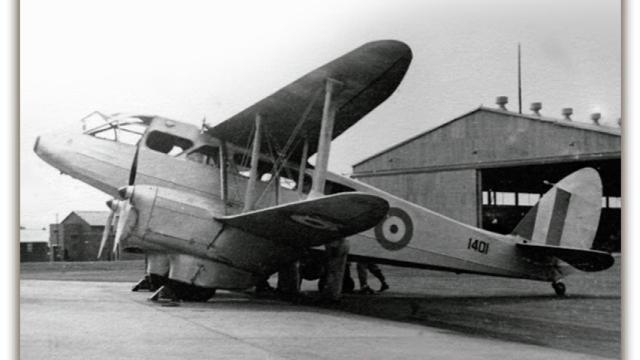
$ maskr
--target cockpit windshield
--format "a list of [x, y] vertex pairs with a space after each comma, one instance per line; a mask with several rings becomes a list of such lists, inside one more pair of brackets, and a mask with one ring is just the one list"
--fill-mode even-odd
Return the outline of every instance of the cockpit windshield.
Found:
[[140, 139], [146, 130], [153, 116], [143, 115], [120, 114], [106, 115], [96, 111], [81, 119], [82, 125], [83, 133], [100, 138], [133, 145], [137, 144]]

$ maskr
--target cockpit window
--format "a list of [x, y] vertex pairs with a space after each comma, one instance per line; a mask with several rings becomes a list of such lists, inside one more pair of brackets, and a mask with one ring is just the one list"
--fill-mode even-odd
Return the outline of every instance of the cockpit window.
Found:
[[170, 134], [158, 131], [152, 131], [147, 137], [146, 142], [146, 146], [151, 149], [160, 152], [173, 156], [177, 156], [179, 155], [193, 146], [193, 141]]
[[205, 145], [191, 152], [187, 156], [188, 160], [211, 166], [215, 167], [219, 167], [218, 163], [219, 161], [219, 149], [220, 148], [208, 145]]
[[136, 116], [114, 115], [110, 117], [98, 112], [95, 112], [82, 119], [84, 133], [95, 137], [133, 145], [137, 144], [140, 139], [146, 130], [148, 125], [148, 117], [144, 116]]

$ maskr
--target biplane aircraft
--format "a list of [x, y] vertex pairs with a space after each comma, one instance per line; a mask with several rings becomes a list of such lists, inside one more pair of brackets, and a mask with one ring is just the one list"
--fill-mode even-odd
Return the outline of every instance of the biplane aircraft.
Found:
[[[248, 289], [278, 271], [282, 288], [293, 293], [299, 291], [299, 277], [314, 278], [298, 265], [300, 260], [322, 262], [324, 281], [323, 294], [332, 300], [340, 297], [347, 261], [366, 261], [390, 265], [548, 281], [560, 296], [566, 292], [561, 280], [573, 267], [587, 272], [607, 269], [614, 261], [609, 253], [591, 250], [600, 214], [602, 185], [596, 170], [584, 168], [555, 183], [508, 236], [466, 225], [358, 181], [327, 171], [331, 141], [387, 99], [397, 89], [413, 58], [410, 48], [402, 42], [388, 40], [368, 43], [315, 70], [216, 126], [197, 126], [158, 116], [119, 114], [101, 117], [100, 124], [77, 134], [62, 132], [39, 136], [33, 150], [55, 168], [115, 197], [107, 203], [112, 210], [99, 252], [103, 252], [111, 227], [115, 228], [114, 250], [147, 254], [147, 278], [160, 294], [183, 300], [207, 300], [218, 289]], [[314, 167], [307, 160], [315, 153]]]

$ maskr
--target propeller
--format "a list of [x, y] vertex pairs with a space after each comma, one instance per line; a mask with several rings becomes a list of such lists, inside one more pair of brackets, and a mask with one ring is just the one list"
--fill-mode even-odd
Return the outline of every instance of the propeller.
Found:
[[117, 202], [115, 211], [117, 212], [118, 216], [114, 241], [112, 252], [116, 255], [116, 253], [124, 232], [126, 223], [133, 206], [130, 200], [133, 194], [133, 186], [128, 186], [120, 189], [119, 193], [124, 200], [118, 201]]
[[138, 142], [135, 152], [129, 176], [128, 186], [120, 188], [118, 192], [122, 200], [115, 199], [111, 199], [106, 202], [107, 205], [111, 210], [107, 219], [104, 232], [103, 232], [98, 253], [97, 258], [100, 259], [104, 250], [107, 241], [111, 234], [111, 228], [115, 225], [115, 234], [112, 252], [115, 256], [123, 234], [125, 229], [126, 221], [130, 213], [133, 206], [130, 200], [133, 194], [135, 181], [137, 170], [138, 159], [140, 146], [140, 142]]
[[[97, 259], [100, 259], [108, 238], [109, 238], [111, 232], [111, 228], [113, 225], [113, 221], [115, 217], [115, 212], [112, 210], [109, 214], [106, 221], [105, 228], [104, 232], [103, 232], [97, 257]], [[109, 200], [108, 199], [107, 204], [111, 209], [111, 204], [114, 200]]]

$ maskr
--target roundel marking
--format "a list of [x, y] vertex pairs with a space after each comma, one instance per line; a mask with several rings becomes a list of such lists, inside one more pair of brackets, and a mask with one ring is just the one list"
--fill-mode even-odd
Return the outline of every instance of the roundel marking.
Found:
[[375, 228], [375, 236], [377, 240], [383, 248], [393, 251], [403, 249], [410, 241], [413, 234], [413, 224], [409, 215], [403, 210], [399, 208], [391, 207], [386, 216]]
[[314, 215], [300, 214], [293, 214], [289, 217], [295, 221], [306, 226], [322, 230], [334, 231], [338, 232], [339, 228], [338, 224], [336, 224], [330, 221]]

